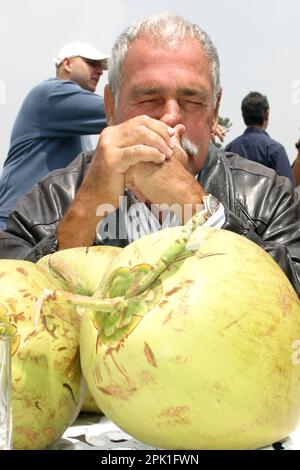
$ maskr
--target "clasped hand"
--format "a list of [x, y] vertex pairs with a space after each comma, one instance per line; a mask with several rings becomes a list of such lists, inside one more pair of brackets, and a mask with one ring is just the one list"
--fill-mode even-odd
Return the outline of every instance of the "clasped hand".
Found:
[[159, 196], [168, 189], [168, 179], [172, 173], [174, 178], [178, 178], [178, 185], [180, 181], [180, 175], [178, 171], [179, 166], [186, 172], [188, 157], [180, 145], [180, 138], [185, 131], [185, 127], [180, 124], [172, 128], [162, 122], [146, 116], [138, 116], [119, 125], [111, 126], [105, 129], [101, 134], [94, 159], [99, 163], [99, 176], [107, 175], [106, 181], [111, 187], [118, 188], [118, 192], [123, 194], [126, 187], [135, 193], [140, 200], [160, 203]]

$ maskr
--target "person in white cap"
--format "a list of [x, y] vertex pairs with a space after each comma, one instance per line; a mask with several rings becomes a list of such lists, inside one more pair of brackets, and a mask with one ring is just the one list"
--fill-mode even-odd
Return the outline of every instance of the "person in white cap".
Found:
[[107, 69], [108, 60], [108, 56], [100, 52], [91, 45], [83, 42], [76, 41], [63, 47], [56, 58], [54, 58], [54, 63], [57, 68], [57, 77], [66, 80], [72, 80], [80, 85], [84, 89], [94, 92], [96, 89], [98, 82], [103, 71]]
[[29, 190], [43, 177], [53, 170], [66, 167], [81, 151], [92, 149], [90, 140], [88, 136], [92, 134], [100, 134], [106, 124], [103, 101], [102, 97], [95, 93], [96, 88], [103, 71], [107, 69], [109, 56], [100, 52], [93, 46], [87, 43], [77, 41], [62, 47], [54, 61], [56, 68], [56, 77], [47, 79], [33, 88], [26, 97], [16, 118], [12, 132], [9, 152], [0, 179], [0, 229], [5, 228], [8, 215], [13, 208], [17, 199]]

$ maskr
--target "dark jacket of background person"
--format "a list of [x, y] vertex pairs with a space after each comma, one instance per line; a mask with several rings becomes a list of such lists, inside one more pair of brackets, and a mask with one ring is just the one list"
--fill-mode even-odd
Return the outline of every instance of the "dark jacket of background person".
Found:
[[[299, 252], [300, 240], [300, 198], [287, 179], [279, 176], [273, 171], [261, 165], [251, 163], [239, 156], [218, 151], [215, 146], [211, 146], [203, 168], [197, 179], [207, 192], [213, 193], [224, 206], [226, 219], [224, 228], [246, 237], [259, 245], [270, 254], [288, 276], [300, 297], [300, 256]], [[0, 232], [0, 258], [26, 259], [35, 262], [44, 255], [57, 251], [56, 228], [73, 200], [91, 161], [92, 153], [80, 154], [69, 167], [55, 172], [48, 176], [17, 202], [14, 211], [10, 214], [6, 231]], [[116, 239], [106, 239], [104, 244], [124, 247], [129, 243], [125, 240], [119, 240], [117, 235]], [[118, 235], [122, 219], [118, 213], [116, 234]]]
[[247, 127], [243, 135], [240, 136], [226, 146], [226, 151], [235, 153], [248, 159], [264, 165], [275, 170], [278, 175], [288, 177], [293, 185], [295, 183], [288, 157], [284, 148], [280, 143], [271, 138], [265, 130], [254, 127]]
[[247, 159], [264, 165], [275, 170], [278, 175], [288, 177], [294, 186], [295, 182], [287, 154], [282, 144], [271, 138], [266, 131], [269, 123], [269, 105], [267, 97], [258, 92], [251, 92], [243, 99], [241, 107], [243, 119], [247, 127], [244, 133], [228, 144], [225, 149], [226, 151], [233, 152]]
[[26, 97], [18, 114], [12, 131], [10, 148], [0, 180], [0, 228], [4, 228], [10, 211], [18, 198], [29, 190], [44, 176], [53, 170], [67, 166], [82, 150], [91, 150], [92, 146], [86, 139], [89, 134], [99, 134], [106, 125], [103, 103], [102, 97], [83, 88], [73, 81], [50, 78], [33, 88]]

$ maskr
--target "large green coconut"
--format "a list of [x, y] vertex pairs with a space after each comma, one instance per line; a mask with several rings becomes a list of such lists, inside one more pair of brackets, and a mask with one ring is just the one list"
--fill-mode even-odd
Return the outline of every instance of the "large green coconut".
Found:
[[[297, 427], [300, 415], [300, 363], [292, 360], [300, 335], [300, 306], [299, 299], [285, 275], [272, 258], [259, 247], [246, 239], [229, 231], [205, 228], [197, 230], [188, 238], [186, 228], [178, 227], [144, 237], [125, 248], [115, 259], [106, 275], [106, 281], [88, 302], [95, 302], [82, 318], [80, 346], [82, 370], [90, 390], [98, 405], [108, 417], [126, 432], [154, 447], [170, 449], [249, 449], [262, 447], [285, 437]], [[113, 305], [109, 308], [109, 298]]]
[[[43, 299], [48, 293], [63, 289], [71, 293], [85, 293], [91, 295], [96, 288], [108, 265], [120, 249], [103, 247], [89, 249], [83, 248], [62, 251], [41, 259], [36, 265], [25, 261], [9, 260], [0, 260], [0, 324], [10, 326], [5, 328], [6, 333], [13, 335], [12, 352], [12, 377], [13, 445], [14, 449], [41, 449], [51, 444], [61, 436], [66, 428], [72, 423], [78, 414], [82, 405], [84, 388], [80, 369], [79, 342], [80, 317], [74, 305], [55, 303], [55, 295], [51, 302], [43, 304]], [[100, 410], [87, 393], [84, 405], [90, 410]]]
[[63, 307], [54, 303], [49, 303], [44, 306], [42, 315], [39, 315], [37, 301], [45, 288], [52, 289], [61, 288], [61, 284], [41, 271], [37, 266], [30, 262], [13, 260], [0, 260], [0, 322], [9, 323], [14, 334], [12, 346], [12, 400], [13, 422], [13, 449], [38, 449], [46, 447], [57, 439], [77, 416], [82, 399], [80, 399], [80, 385], [81, 375], [79, 355], [79, 334], [80, 318], [72, 305]]

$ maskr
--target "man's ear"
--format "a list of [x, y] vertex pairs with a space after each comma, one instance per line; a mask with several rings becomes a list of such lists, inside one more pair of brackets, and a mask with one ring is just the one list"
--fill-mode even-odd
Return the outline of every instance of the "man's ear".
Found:
[[63, 66], [64, 70], [68, 73], [71, 73], [72, 69], [71, 62], [70, 58], [65, 58], [63, 61]]
[[264, 121], [267, 122], [269, 121], [269, 108], [268, 110], [264, 111]]
[[212, 131], [218, 125], [218, 121], [219, 109], [222, 96], [222, 87], [220, 87], [218, 91], [216, 103], [214, 109], [214, 114], [213, 118]]
[[109, 86], [110, 85], [106, 85], [104, 89], [104, 105], [107, 122], [108, 126], [114, 125], [115, 123], [115, 99]]

